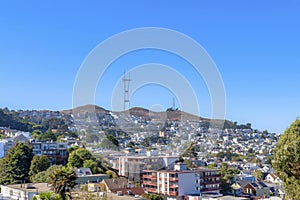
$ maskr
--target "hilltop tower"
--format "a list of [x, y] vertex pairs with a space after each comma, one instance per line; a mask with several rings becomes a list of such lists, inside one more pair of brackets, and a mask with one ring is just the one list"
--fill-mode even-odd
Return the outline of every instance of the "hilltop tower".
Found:
[[130, 108], [130, 102], [129, 89], [130, 81], [131, 81], [130, 77], [130, 73], [128, 73], [127, 77], [126, 75], [126, 71], [124, 71], [123, 80], [122, 78], [124, 85], [124, 98], [123, 107], [123, 111], [125, 111], [125, 110]]

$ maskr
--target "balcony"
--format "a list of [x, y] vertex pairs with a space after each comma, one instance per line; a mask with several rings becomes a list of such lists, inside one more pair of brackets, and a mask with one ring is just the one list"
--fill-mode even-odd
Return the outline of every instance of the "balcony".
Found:
[[170, 191], [169, 194], [171, 196], [178, 196], [178, 192], [172, 191]]
[[169, 180], [171, 181], [178, 182], [178, 178], [174, 177], [170, 177]]
[[157, 176], [148, 175], [144, 175], [141, 177], [155, 180], [157, 180]]
[[200, 183], [201, 185], [205, 185], [216, 184], [221, 184], [221, 183], [220, 179], [219, 181], [205, 181]]
[[205, 192], [210, 192], [217, 191], [221, 190], [221, 187], [216, 187], [218, 188], [202, 188], [200, 191], [202, 192], [200, 193]]
[[145, 181], [143, 181], [143, 184], [146, 185], [157, 186], [157, 182]]
[[171, 184], [170, 183], [169, 188], [178, 188], [178, 185], [176, 184]]
[[147, 192], [153, 193], [157, 193], [157, 189], [153, 188], [145, 188]]
[[214, 175], [207, 175], [201, 176], [201, 179], [208, 178], [217, 178], [222, 176], [220, 174], [216, 174]]

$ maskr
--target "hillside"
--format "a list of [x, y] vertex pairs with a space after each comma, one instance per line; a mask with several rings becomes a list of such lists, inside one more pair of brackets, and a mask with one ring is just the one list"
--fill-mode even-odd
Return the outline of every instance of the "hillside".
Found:
[[170, 110], [163, 112], [156, 112], [140, 107], [133, 107], [126, 111], [113, 112], [96, 105], [86, 105], [71, 109], [59, 111], [41, 110], [40, 111], [34, 110], [26, 110], [24, 111], [20, 110], [17, 112], [6, 109], [2, 109], [0, 114], [0, 126], [15, 128], [20, 130], [31, 131], [33, 125], [38, 124], [44, 125], [45, 129], [49, 127], [49, 120], [54, 119], [58, 119], [70, 127], [75, 128], [74, 119], [72, 118], [76, 116], [77, 129], [78, 128], [86, 129], [86, 126], [110, 126], [119, 127], [117, 126], [133, 127], [132, 123], [137, 120], [138, 120], [140, 124], [147, 124], [151, 121], [153, 126], [158, 123], [161, 124], [167, 121], [172, 121], [195, 122], [200, 123], [204, 127], [208, 127], [212, 121], [216, 124], [217, 123], [223, 125], [222, 128], [235, 128], [236, 124], [231, 121], [225, 120], [225, 122], [222, 120], [204, 118], [179, 110]]
[[80, 113], [94, 112], [99, 113], [108, 113], [109, 111], [103, 108], [96, 105], [94, 105], [88, 104], [90, 105], [81, 106], [73, 109], [63, 110], [60, 112], [65, 114]]

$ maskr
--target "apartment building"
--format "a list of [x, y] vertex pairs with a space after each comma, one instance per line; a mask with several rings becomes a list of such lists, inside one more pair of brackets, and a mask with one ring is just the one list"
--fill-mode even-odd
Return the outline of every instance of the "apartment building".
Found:
[[65, 164], [67, 163], [68, 155], [68, 144], [64, 142], [31, 142], [31, 143], [33, 147], [33, 153], [37, 155], [46, 155], [49, 159], [51, 163], [51, 165], [54, 164]]
[[114, 168], [118, 170], [120, 176], [126, 177], [130, 180], [139, 182], [140, 181], [142, 177], [141, 176], [143, 172], [143, 170], [149, 169], [154, 170], [158, 170], [170, 167], [172, 167], [176, 160], [180, 159], [179, 158], [178, 156], [120, 156], [116, 161], [114, 167]]
[[174, 165], [174, 170], [145, 170], [143, 176], [143, 186], [147, 192], [151, 193], [162, 194], [168, 196], [168, 199], [183, 199], [187, 195], [193, 195], [200, 196], [209, 193], [213, 193], [220, 194], [221, 176], [219, 170], [203, 168], [199, 169], [192, 170], [188, 170], [185, 164], [178, 163]]

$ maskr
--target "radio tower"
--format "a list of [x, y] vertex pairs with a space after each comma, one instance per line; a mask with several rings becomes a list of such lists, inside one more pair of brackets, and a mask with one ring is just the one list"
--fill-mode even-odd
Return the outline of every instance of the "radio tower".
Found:
[[125, 110], [130, 108], [129, 90], [129, 84], [131, 80], [130, 77], [130, 73], [128, 73], [128, 77], [126, 77], [126, 71], [124, 71], [123, 81], [124, 85], [124, 101], [123, 108], [124, 112]]

